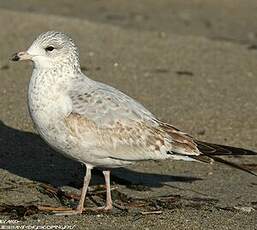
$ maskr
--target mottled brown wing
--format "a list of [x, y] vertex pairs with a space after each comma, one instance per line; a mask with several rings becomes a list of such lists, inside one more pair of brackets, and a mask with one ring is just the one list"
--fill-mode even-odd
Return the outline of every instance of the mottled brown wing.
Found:
[[161, 122], [159, 123], [160, 129], [161, 129], [165, 131], [170, 137], [172, 144], [172, 149], [169, 151], [172, 153], [177, 154], [175, 153], [181, 154], [187, 156], [196, 155], [200, 155], [200, 153], [195, 142], [194, 142], [193, 138], [188, 135], [187, 134], [180, 131], [176, 128], [171, 125], [166, 123]]
[[128, 161], [137, 161], [153, 159], [163, 159], [168, 158], [167, 153], [169, 148], [167, 145], [167, 151], [160, 150], [166, 147], [164, 142], [165, 136], [168, 138], [168, 136], [165, 132], [154, 127], [149, 126], [143, 122], [123, 122], [117, 119], [107, 125], [100, 125], [83, 115], [72, 113], [65, 119], [67, 127], [70, 131], [71, 135], [75, 136], [77, 140], [84, 142], [88, 141], [96, 148], [102, 150], [103, 158], [110, 158]]

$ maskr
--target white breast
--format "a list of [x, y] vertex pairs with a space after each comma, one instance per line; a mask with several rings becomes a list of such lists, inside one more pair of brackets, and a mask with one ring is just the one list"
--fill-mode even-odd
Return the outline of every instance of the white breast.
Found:
[[57, 148], [61, 146], [65, 147], [67, 140], [63, 125], [64, 119], [72, 110], [72, 102], [68, 96], [66, 86], [62, 84], [62, 81], [58, 82], [58, 76], [53, 76], [52, 73], [34, 70], [32, 76], [29, 86], [28, 97], [28, 105], [31, 117], [36, 128], [39, 133], [52, 147]]

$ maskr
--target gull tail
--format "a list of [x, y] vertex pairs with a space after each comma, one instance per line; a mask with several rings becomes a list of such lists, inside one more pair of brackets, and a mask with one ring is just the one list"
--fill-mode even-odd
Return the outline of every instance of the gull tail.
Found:
[[221, 145], [214, 144], [200, 141], [194, 141], [197, 145], [197, 147], [202, 154], [198, 156], [189, 156], [197, 160], [208, 163], [217, 162], [222, 163], [226, 165], [246, 172], [255, 176], [257, 176], [257, 174], [248, 169], [247, 168], [232, 162], [225, 160], [218, 156], [236, 156], [257, 155], [257, 153], [253, 151], [244, 149], [242, 148], [238, 148], [229, 146]]
[[172, 145], [173, 149], [168, 154], [174, 153], [179, 156], [184, 157], [186, 156], [193, 159], [207, 163], [219, 162], [231, 167], [244, 171], [253, 175], [257, 176], [257, 174], [253, 172], [245, 167], [232, 162], [225, 160], [219, 156], [235, 156], [257, 155], [257, 152], [252, 151], [241, 148], [232, 147], [230, 146], [220, 145], [199, 141], [194, 139], [190, 136], [180, 131], [171, 125], [167, 124], [168, 123], [159, 122], [161, 129], [165, 131], [172, 139]]

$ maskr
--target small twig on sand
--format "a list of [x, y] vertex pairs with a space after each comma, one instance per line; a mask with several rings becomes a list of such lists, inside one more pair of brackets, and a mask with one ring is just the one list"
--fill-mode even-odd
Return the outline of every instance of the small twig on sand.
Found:
[[163, 211], [142, 211], [141, 214], [143, 215], [156, 214], [162, 214]]
[[44, 206], [39, 206], [41, 205], [37, 206], [38, 210], [43, 211], [67, 211], [72, 210], [72, 208], [58, 207]]

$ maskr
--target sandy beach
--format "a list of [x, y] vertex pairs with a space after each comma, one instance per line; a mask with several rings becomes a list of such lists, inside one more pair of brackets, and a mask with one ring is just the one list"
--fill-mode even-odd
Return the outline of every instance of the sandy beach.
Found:
[[[257, 152], [257, 13], [257, 2], [252, 0], [240, 1], [212, 1], [194, 0], [189, 2], [176, 0], [108, 1], [49, 1], [29, 0], [25, 1], [11, 0], [1, 0], [0, 5], [0, 25], [2, 29], [0, 39], [0, 171], [0, 227], [8, 220], [18, 220], [14, 225], [53, 226], [74, 226], [74, 229], [247, 229], [257, 229], [257, 177], [219, 164], [210, 165], [194, 162], [167, 161], [155, 162], [142, 162], [127, 168], [113, 170], [112, 184], [115, 207], [112, 213], [97, 213], [89, 212], [79, 216], [56, 216], [31, 209], [39, 205], [49, 205], [55, 207], [74, 206], [76, 202], [49, 194], [42, 188], [42, 184], [47, 184], [65, 191], [79, 194], [85, 169], [78, 163], [64, 157], [48, 147], [40, 138], [34, 129], [27, 110], [27, 89], [32, 67], [29, 63], [11, 63], [9, 59], [12, 53], [26, 49], [39, 33], [50, 30], [62, 31], [71, 35], [80, 48], [81, 65], [84, 73], [93, 79], [107, 83], [121, 90], [142, 103], [160, 119], [175, 126], [200, 140], [250, 149]], [[257, 173], [257, 156], [246, 156], [242, 157], [226, 157], [226, 159], [248, 167]], [[98, 185], [103, 183], [103, 178], [96, 170], [93, 174], [92, 189], [102, 189]], [[95, 194], [93, 190], [91, 198], [87, 199], [85, 203], [95, 207], [94, 199], [103, 205], [104, 197]], [[121, 204], [126, 205], [128, 209], [118, 208]]]

